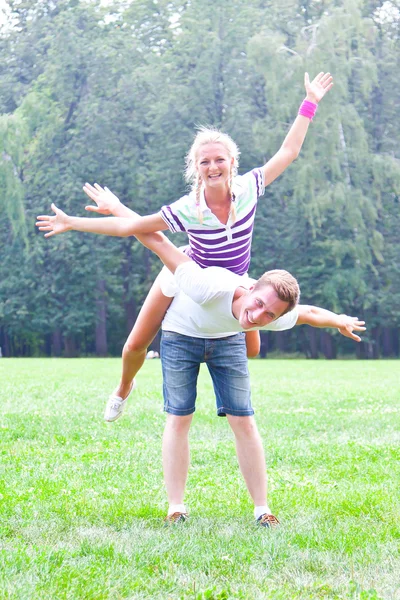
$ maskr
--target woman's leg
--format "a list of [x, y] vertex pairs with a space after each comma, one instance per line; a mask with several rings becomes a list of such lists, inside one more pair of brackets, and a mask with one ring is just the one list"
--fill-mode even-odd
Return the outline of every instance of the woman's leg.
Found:
[[258, 356], [260, 352], [260, 335], [259, 331], [247, 331], [245, 334], [246, 345], [247, 355], [248, 358], [252, 358]]
[[125, 400], [130, 391], [133, 379], [142, 366], [146, 356], [148, 346], [152, 342], [160, 327], [163, 319], [172, 299], [163, 295], [158, 280], [156, 280], [149, 292], [140, 311], [134, 326], [125, 343], [122, 354], [122, 373], [120, 382], [113, 394]]

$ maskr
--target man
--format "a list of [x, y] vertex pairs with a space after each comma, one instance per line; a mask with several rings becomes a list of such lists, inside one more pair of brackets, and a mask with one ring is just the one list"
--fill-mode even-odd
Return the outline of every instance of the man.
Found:
[[[269, 271], [256, 282], [248, 279], [248, 287], [244, 287], [244, 281], [228, 271], [217, 267], [202, 270], [194, 263], [172, 252], [168, 242], [163, 250], [146, 242], [175, 274], [175, 280], [178, 290], [164, 320], [161, 346], [164, 404], [167, 417], [163, 441], [163, 462], [165, 483], [169, 502], [168, 520], [176, 521], [187, 517], [183, 499], [189, 464], [188, 434], [195, 406], [197, 376], [201, 362], [206, 362], [212, 378], [217, 400], [218, 416], [226, 416], [234, 434], [239, 465], [255, 507], [254, 512], [256, 520], [263, 526], [274, 526], [278, 524], [267, 503], [267, 489], [265, 459], [262, 444], [253, 415], [250, 397], [250, 384], [243, 334], [233, 332], [261, 329], [278, 331], [288, 329], [296, 325], [307, 324], [316, 327], [335, 327], [344, 335], [358, 341], [360, 337], [353, 332], [365, 330], [364, 323], [356, 318], [335, 314], [317, 307], [298, 305], [300, 291], [296, 280], [286, 271]], [[161, 281], [163, 292], [167, 294], [166, 282]]]
[[[254, 515], [260, 525], [271, 528], [280, 522], [272, 514], [267, 502], [267, 489], [265, 459], [261, 440], [253, 415], [250, 396], [250, 384], [243, 332], [254, 329], [285, 330], [297, 325], [306, 324], [316, 327], [336, 327], [341, 334], [360, 342], [360, 338], [354, 331], [365, 331], [364, 322], [346, 315], [339, 315], [317, 307], [298, 304], [300, 292], [297, 280], [286, 271], [269, 271], [257, 281], [246, 279], [219, 267], [202, 269], [176, 247], [162, 233], [138, 234], [138, 239], [156, 254], [175, 277], [173, 281], [164, 270], [161, 276], [163, 293], [175, 296], [162, 324], [163, 334], [161, 348], [164, 406], [167, 416], [163, 439], [163, 469], [169, 505], [166, 521], [175, 523], [186, 519], [188, 515], [184, 503], [184, 495], [189, 465], [189, 451], [188, 434], [195, 406], [197, 378], [201, 362], [206, 362], [212, 378], [216, 395], [218, 416], [226, 416], [234, 434], [239, 465], [254, 505]], [[48, 236], [77, 228], [77, 218], [70, 217], [52, 205], [56, 217], [40, 216], [37, 224]], [[98, 233], [114, 235], [126, 235], [126, 218], [102, 219], [96, 227]]]

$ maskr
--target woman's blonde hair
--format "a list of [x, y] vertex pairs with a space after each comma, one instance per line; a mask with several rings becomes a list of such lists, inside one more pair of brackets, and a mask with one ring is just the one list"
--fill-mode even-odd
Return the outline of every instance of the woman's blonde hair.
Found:
[[191, 184], [192, 189], [195, 193], [195, 200], [198, 218], [202, 224], [202, 214], [200, 208], [200, 198], [202, 183], [197, 167], [197, 157], [200, 147], [206, 144], [213, 143], [221, 143], [225, 148], [231, 158], [233, 158], [233, 163], [230, 174], [229, 183], [229, 188], [232, 202], [231, 207], [234, 222], [236, 215], [234, 202], [235, 198], [232, 189], [233, 180], [237, 173], [238, 169], [240, 152], [238, 147], [231, 137], [227, 134], [222, 132], [217, 129], [208, 127], [200, 127], [186, 158], [185, 180]]

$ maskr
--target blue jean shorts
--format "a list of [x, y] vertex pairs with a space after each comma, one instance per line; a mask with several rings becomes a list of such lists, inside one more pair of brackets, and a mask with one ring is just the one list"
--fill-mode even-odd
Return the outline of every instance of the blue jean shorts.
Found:
[[200, 364], [205, 362], [212, 378], [216, 398], [217, 412], [218, 416], [232, 415], [237, 416], [250, 416], [254, 414], [251, 404], [251, 394], [245, 338], [245, 333], [239, 333], [229, 337], [213, 339], [205, 339], [186, 336], [173, 332], [163, 331], [161, 342], [161, 355], [163, 378], [164, 412], [180, 416], [188, 415], [194, 413], [197, 393], [197, 382]]

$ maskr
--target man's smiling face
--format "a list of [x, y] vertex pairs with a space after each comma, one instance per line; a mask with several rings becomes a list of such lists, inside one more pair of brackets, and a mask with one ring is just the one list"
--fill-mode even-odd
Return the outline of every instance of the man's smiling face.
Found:
[[267, 285], [255, 290], [251, 287], [248, 293], [243, 298], [238, 321], [244, 330], [267, 325], [278, 318], [283, 315], [289, 306], [288, 302], [279, 299], [278, 295], [271, 285]]

